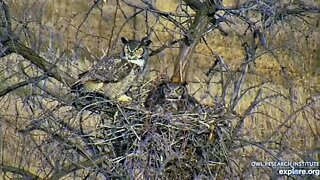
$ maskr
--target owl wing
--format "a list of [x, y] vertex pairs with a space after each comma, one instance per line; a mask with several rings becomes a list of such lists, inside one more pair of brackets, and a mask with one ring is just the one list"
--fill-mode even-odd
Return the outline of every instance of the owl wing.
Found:
[[129, 74], [132, 69], [132, 64], [125, 60], [119, 57], [113, 57], [109, 58], [105, 58], [103, 59], [93, 67], [93, 69], [84, 74], [82, 78], [85, 81], [89, 80], [94, 81], [107, 83], [110, 82], [118, 82]]
[[149, 92], [144, 104], [146, 108], [151, 109], [157, 108], [155, 107], [159, 105], [163, 105], [165, 98], [161, 91], [164, 85], [164, 83], [160, 83], [156, 85], [155, 86], [150, 92]]
[[133, 67], [132, 64], [127, 61], [123, 59], [119, 56], [114, 56], [116, 57], [112, 57], [104, 58], [99, 62], [90, 70], [80, 74], [79, 76], [79, 80], [71, 87], [72, 91], [80, 91], [84, 86], [86, 90], [95, 91], [101, 89], [104, 83], [117, 82], [121, 81], [124, 78], [130, 73]]

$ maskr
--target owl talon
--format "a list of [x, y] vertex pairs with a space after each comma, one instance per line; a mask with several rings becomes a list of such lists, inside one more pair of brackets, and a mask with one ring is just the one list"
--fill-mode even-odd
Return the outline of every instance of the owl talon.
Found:
[[117, 99], [119, 100], [117, 101], [122, 102], [131, 102], [132, 100], [132, 98], [128, 96], [124, 95], [123, 95]]

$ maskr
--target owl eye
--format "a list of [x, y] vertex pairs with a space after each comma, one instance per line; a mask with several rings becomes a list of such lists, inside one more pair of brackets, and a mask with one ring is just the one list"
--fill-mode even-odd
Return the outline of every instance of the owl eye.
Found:
[[124, 48], [124, 52], [125, 54], [129, 54], [130, 52], [130, 50], [128, 46], [125, 46]]
[[178, 95], [183, 95], [184, 91], [184, 89], [180, 87], [177, 91], [176, 91]]
[[162, 88], [163, 93], [166, 94], [168, 94], [172, 91], [168, 88], [164, 87], [165, 88]]
[[136, 53], [140, 55], [144, 53], [144, 48], [141, 47], [137, 49], [136, 52]]

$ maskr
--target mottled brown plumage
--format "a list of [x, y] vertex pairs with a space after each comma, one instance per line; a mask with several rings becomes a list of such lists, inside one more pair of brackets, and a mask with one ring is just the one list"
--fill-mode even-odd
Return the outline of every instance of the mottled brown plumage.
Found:
[[176, 83], [170, 82], [164, 82], [157, 86], [155, 90], [151, 91], [145, 102], [145, 107], [151, 110], [152, 111], [162, 111], [174, 113], [182, 113], [187, 110], [191, 111], [196, 109], [199, 104], [197, 103], [196, 99], [189, 95], [185, 83], [183, 84]]
[[124, 95], [142, 72], [146, 64], [146, 60], [148, 55], [147, 46], [152, 42], [144, 37], [141, 41], [133, 40], [129, 40], [125, 38], [121, 38], [124, 45], [123, 49], [123, 53], [109, 57], [105, 57], [100, 60], [97, 64], [92, 67], [92, 69], [79, 75], [79, 80], [71, 88], [73, 92], [79, 92], [80, 94], [84, 92], [101, 92], [109, 98], [113, 100], [117, 100]]

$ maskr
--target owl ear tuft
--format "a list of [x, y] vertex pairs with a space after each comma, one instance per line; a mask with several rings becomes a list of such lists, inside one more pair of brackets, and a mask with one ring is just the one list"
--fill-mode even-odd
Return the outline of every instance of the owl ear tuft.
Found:
[[141, 45], [144, 46], [148, 46], [153, 42], [148, 38], [150, 37], [145, 37], [141, 39]]
[[181, 86], [187, 87], [188, 85], [189, 84], [185, 81], [181, 83]]
[[127, 38], [123, 37], [121, 37], [121, 40], [123, 44], [127, 44], [129, 41]]

